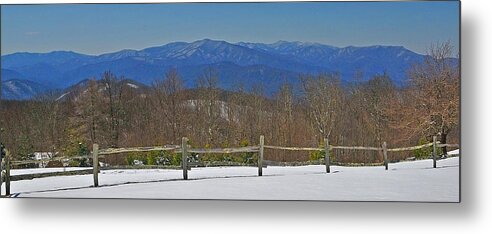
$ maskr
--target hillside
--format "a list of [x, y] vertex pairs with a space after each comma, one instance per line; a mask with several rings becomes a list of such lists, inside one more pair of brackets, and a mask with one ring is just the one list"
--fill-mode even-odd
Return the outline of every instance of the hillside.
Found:
[[[126, 50], [94, 56], [82, 54], [69, 51], [58, 51], [47, 53], [17, 53], [1, 56], [2, 81], [15, 79], [22, 80], [29, 80], [43, 85], [50, 89], [63, 89], [92, 77], [99, 78], [104, 71], [110, 70], [114, 73], [147, 85], [151, 84], [153, 80], [161, 78], [166, 71], [172, 67], [176, 67], [188, 87], [194, 87], [197, 79], [203, 70], [210, 67], [217, 71], [220, 77], [219, 84], [221, 88], [228, 89], [240, 84], [250, 87], [256, 84], [263, 84], [270, 93], [277, 89], [283, 82], [295, 83], [300, 74], [314, 74], [330, 72], [340, 72], [343, 81], [352, 82], [356, 72], [363, 74], [363, 79], [367, 79], [374, 75], [386, 72], [395, 83], [399, 85], [404, 84], [406, 77], [406, 71], [411, 65], [422, 61], [426, 57], [399, 46], [380, 46], [356, 47], [352, 46], [341, 48], [315, 43], [279, 41], [271, 44], [242, 42], [234, 43], [205, 39], [189, 43], [185, 42], [176, 42], [140, 50]], [[24, 94], [20, 96], [29, 96], [29, 94]]]
[[12, 79], [10, 80], [2, 81], [2, 99], [15, 100], [22, 100], [31, 99], [36, 96], [41, 94], [47, 90], [46, 87], [38, 83], [28, 80]]

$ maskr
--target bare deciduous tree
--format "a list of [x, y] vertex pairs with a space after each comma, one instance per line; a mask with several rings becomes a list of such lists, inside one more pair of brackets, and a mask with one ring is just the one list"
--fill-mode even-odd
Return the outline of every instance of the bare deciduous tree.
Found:
[[156, 80], [153, 84], [152, 88], [153, 92], [153, 97], [155, 97], [155, 106], [157, 110], [156, 113], [163, 116], [166, 120], [167, 124], [165, 130], [171, 129], [172, 134], [172, 138], [171, 143], [178, 143], [181, 135], [181, 126], [182, 120], [184, 116], [184, 107], [183, 93], [184, 87], [183, 82], [180, 77], [176, 69], [171, 69], [165, 74], [165, 78], [161, 80]]
[[342, 91], [340, 87], [340, 80], [338, 74], [327, 74], [329, 75], [307, 76], [301, 77], [304, 96], [304, 103], [307, 107], [308, 115], [319, 134], [319, 140], [324, 138], [330, 136], [337, 118], [337, 114], [340, 113], [340, 110], [342, 102]]
[[[408, 113], [409, 118], [406, 119], [410, 126], [424, 135], [429, 135], [440, 134], [440, 142], [447, 143], [447, 137], [451, 130], [455, 128], [459, 125], [459, 87], [460, 79], [459, 66], [451, 58], [453, 49], [449, 41], [431, 46], [429, 53], [424, 62], [416, 65], [410, 70], [409, 74], [412, 84], [411, 95], [414, 105], [409, 105], [413, 108], [406, 108]], [[445, 146], [442, 153], [446, 154], [447, 150]]]
[[107, 98], [107, 105], [109, 113], [110, 139], [110, 147], [117, 147], [119, 143], [120, 129], [122, 124], [123, 110], [123, 104], [122, 100], [124, 87], [122, 82], [123, 78], [117, 78], [112, 72], [106, 71], [103, 75], [102, 81], [104, 85], [105, 94], [105, 98]]

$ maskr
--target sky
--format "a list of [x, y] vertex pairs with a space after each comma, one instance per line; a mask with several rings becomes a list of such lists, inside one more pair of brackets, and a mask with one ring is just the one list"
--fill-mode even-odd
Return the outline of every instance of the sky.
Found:
[[126, 49], [142, 49], [178, 41], [190, 42], [206, 38], [231, 42], [256, 42], [271, 43], [281, 40], [291, 41], [314, 42], [340, 47], [350, 46], [393, 45], [403, 46], [424, 55], [431, 44], [449, 40], [456, 49], [459, 45], [459, 1], [445, 1], [431, 2], [422, 1], [418, 2], [306, 2], [284, 3], [190, 3], [168, 4], [88, 4], [34, 5], [1, 5], [1, 55], [19, 52], [47, 52], [64, 50], [94, 55]]

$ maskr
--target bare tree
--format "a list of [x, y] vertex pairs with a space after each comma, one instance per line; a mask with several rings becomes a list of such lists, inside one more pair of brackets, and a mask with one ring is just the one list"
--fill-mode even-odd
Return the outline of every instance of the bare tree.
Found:
[[363, 105], [364, 106], [360, 108], [365, 108], [367, 114], [366, 119], [371, 127], [372, 132], [376, 139], [377, 145], [381, 145], [383, 142], [383, 133], [387, 130], [388, 126], [389, 119], [388, 118], [387, 109], [391, 107], [390, 102], [395, 96], [395, 87], [387, 74], [374, 76], [366, 85], [362, 87]]
[[319, 140], [324, 138], [330, 136], [337, 118], [337, 114], [341, 111], [342, 97], [342, 91], [340, 87], [340, 80], [338, 74], [326, 74], [328, 75], [308, 76], [302, 76], [301, 78], [304, 97], [304, 103], [307, 108], [309, 118], [319, 134]]
[[78, 128], [79, 133], [89, 135], [85, 137], [89, 142], [91, 144], [98, 143], [102, 143], [99, 138], [98, 134], [104, 130], [100, 129], [101, 125], [102, 113], [101, 107], [102, 95], [99, 91], [100, 88], [98, 83], [95, 78], [91, 78], [80, 90], [75, 90], [76, 96], [72, 98], [75, 105], [75, 110], [74, 115], [72, 118], [72, 126]]
[[209, 144], [217, 143], [219, 136], [218, 137], [220, 122], [224, 108], [223, 102], [219, 100], [219, 94], [218, 84], [219, 76], [216, 70], [211, 67], [206, 68], [198, 79], [199, 97], [196, 101], [197, 113], [201, 113], [198, 119], [202, 119], [202, 129], [205, 130], [206, 138], [207, 139], [206, 143]]
[[170, 69], [165, 75], [164, 79], [155, 81], [152, 86], [153, 94], [156, 100], [155, 105], [158, 109], [157, 113], [163, 116], [170, 127], [172, 134], [172, 138], [171, 143], [175, 144], [179, 140], [181, 133], [181, 123], [184, 116], [184, 107], [183, 93], [184, 87], [183, 82], [180, 77], [176, 69]]
[[122, 101], [123, 93], [123, 78], [117, 78], [114, 74], [109, 71], [103, 73], [102, 81], [104, 85], [105, 92], [105, 96], [107, 99], [107, 105], [109, 113], [110, 139], [110, 143], [111, 147], [116, 147], [119, 142], [120, 132], [120, 128], [122, 123], [123, 105]]
[[[440, 142], [447, 143], [447, 137], [451, 130], [455, 128], [459, 125], [459, 86], [460, 80], [459, 65], [451, 58], [453, 49], [449, 41], [443, 43], [439, 43], [430, 47], [429, 54], [423, 62], [414, 66], [409, 73], [412, 83], [411, 96], [414, 101], [411, 109], [407, 115], [406, 121], [412, 124], [408, 124], [421, 134], [432, 135], [436, 134], [440, 135]], [[446, 147], [443, 147], [443, 154], [447, 153]]]

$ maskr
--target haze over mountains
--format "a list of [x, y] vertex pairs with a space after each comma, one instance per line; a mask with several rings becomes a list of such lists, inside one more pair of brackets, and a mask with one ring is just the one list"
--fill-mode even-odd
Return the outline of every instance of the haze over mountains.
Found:
[[199, 76], [207, 68], [212, 67], [219, 75], [219, 87], [230, 90], [240, 84], [250, 87], [256, 84], [263, 84], [268, 92], [272, 92], [285, 82], [296, 84], [300, 74], [315, 74], [327, 72], [340, 72], [343, 81], [348, 82], [353, 81], [355, 72], [362, 72], [364, 80], [378, 74], [387, 73], [398, 86], [404, 83], [407, 69], [413, 64], [423, 61], [425, 56], [411, 51], [401, 46], [379, 46], [357, 47], [352, 46], [341, 48], [315, 43], [279, 41], [271, 44], [242, 42], [238, 43], [205, 39], [189, 43], [177, 42], [141, 50], [126, 50], [94, 56], [67, 51], [56, 51], [48, 53], [17, 53], [1, 56], [2, 93], [4, 99], [28, 99], [41, 92], [56, 89], [65, 89], [83, 80], [93, 77], [99, 79], [103, 72], [109, 70], [118, 75], [149, 86], [153, 80], [161, 78], [168, 69], [175, 67], [185, 82], [186, 87], [194, 87]]

